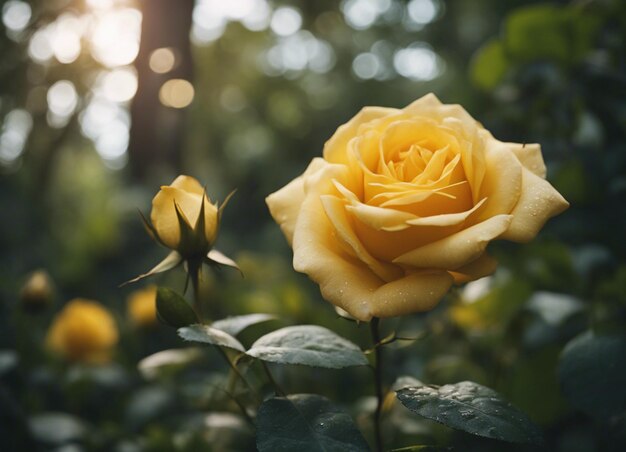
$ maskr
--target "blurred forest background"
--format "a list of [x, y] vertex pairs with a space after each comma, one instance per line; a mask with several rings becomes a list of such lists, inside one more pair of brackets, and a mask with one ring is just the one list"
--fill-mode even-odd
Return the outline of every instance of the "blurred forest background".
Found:
[[[502, 264], [495, 275], [454, 291], [431, 313], [383, 322], [383, 329], [427, 333], [425, 340], [395, 344], [384, 371], [387, 384], [403, 374], [437, 385], [469, 379], [495, 388], [543, 428], [549, 451], [625, 450], [626, 440], [626, 77], [626, 1], [610, 0], [536, 2], [512, 0], [325, 0], [301, 2], [272, 0], [3, 0], [0, 41], [0, 450], [127, 451], [205, 450], [254, 450], [254, 434], [230, 411], [217, 390], [227, 370], [208, 348], [193, 366], [180, 365], [140, 371], [137, 362], [160, 349], [185, 347], [171, 328], [134, 319], [127, 298], [135, 290], [157, 282], [183, 291], [184, 273], [180, 270], [134, 286], [117, 287], [166, 256], [144, 231], [136, 209], [148, 214], [154, 193], [181, 173], [196, 177], [215, 201], [238, 189], [225, 212], [217, 247], [238, 261], [246, 278], [227, 270], [205, 277], [204, 291], [211, 300], [211, 317], [258, 312], [277, 314], [276, 324], [321, 324], [367, 347], [367, 329], [339, 319], [313, 283], [291, 269], [291, 251], [267, 210], [263, 198], [300, 174], [335, 130], [365, 105], [401, 107], [432, 91], [445, 103], [460, 103], [500, 140], [542, 144], [550, 181], [572, 205], [528, 245], [496, 243], [491, 248]], [[66, 361], [48, 352], [44, 344], [50, 322], [68, 300], [79, 297], [97, 300], [113, 312], [120, 336], [111, 361], [96, 366]], [[372, 399], [358, 397], [373, 391], [368, 370], [328, 371], [276, 367], [275, 374], [287, 391], [324, 394], [351, 412], [367, 436]], [[536, 450], [472, 437], [420, 419], [390, 402], [384, 419], [390, 445], [436, 444], [464, 450]], [[49, 274], [40, 292], [21, 289], [38, 268]], [[261, 324], [243, 336], [247, 344], [265, 330]]]

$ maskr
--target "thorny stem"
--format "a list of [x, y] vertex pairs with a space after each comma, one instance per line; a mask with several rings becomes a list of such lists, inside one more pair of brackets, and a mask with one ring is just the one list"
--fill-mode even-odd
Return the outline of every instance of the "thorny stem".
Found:
[[381, 344], [379, 347], [380, 339], [380, 334], [379, 327], [380, 319], [376, 317], [373, 317], [370, 322], [370, 328], [373, 345], [375, 359], [374, 368], [374, 375], [375, 391], [377, 400], [377, 404], [374, 416], [374, 424], [376, 447], [377, 452], [383, 452], [383, 440], [381, 426], [381, 422], [382, 408], [384, 400], [383, 392], [382, 373], [383, 348]]

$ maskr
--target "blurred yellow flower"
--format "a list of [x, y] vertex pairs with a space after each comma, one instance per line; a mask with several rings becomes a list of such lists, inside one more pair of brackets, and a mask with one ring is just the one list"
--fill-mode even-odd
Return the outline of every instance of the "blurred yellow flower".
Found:
[[67, 359], [73, 361], [92, 363], [99, 363], [109, 361], [112, 350], [118, 340], [118, 331], [113, 316], [104, 306], [95, 301], [78, 298], [70, 301], [56, 317], [47, 332], [46, 343], [49, 349]]
[[54, 291], [53, 283], [48, 273], [44, 270], [36, 270], [30, 274], [20, 291], [20, 299], [23, 306], [29, 309], [39, 309], [50, 305], [53, 299]]
[[134, 325], [141, 327], [148, 327], [156, 324], [157, 319], [156, 312], [156, 286], [147, 286], [149, 287], [132, 292], [127, 299], [127, 309], [128, 315]]
[[162, 244], [186, 257], [193, 255], [206, 255], [215, 241], [218, 232], [219, 222], [219, 212], [217, 206], [211, 203], [200, 183], [193, 177], [182, 175], [176, 178], [171, 185], [162, 187], [152, 201], [151, 222], [156, 237]]

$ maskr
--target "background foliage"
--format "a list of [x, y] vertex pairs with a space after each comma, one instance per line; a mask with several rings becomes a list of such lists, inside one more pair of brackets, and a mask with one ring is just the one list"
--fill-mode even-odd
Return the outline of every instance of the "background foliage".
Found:
[[[358, 0], [302, 2], [270, 1], [210, 2], [35, 1], [3, 1], [0, 73], [0, 212], [0, 450], [196, 450], [211, 443], [212, 450], [250, 450], [255, 437], [219, 390], [227, 371], [215, 351], [189, 349], [184, 358], [196, 364], [137, 370], [139, 360], [159, 350], [184, 347], [173, 329], [160, 325], [141, 329], [128, 318], [126, 297], [135, 287], [117, 287], [166, 255], [144, 232], [135, 209], [146, 212], [158, 187], [182, 172], [197, 177], [215, 200], [238, 188], [225, 214], [217, 246], [239, 262], [246, 279], [228, 270], [206, 276], [202, 290], [211, 301], [211, 318], [258, 312], [273, 314], [279, 319], [251, 327], [239, 337], [246, 347], [270, 328], [298, 324], [323, 325], [367, 349], [368, 331], [338, 318], [311, 282], [291, 269], [289, 248], [266, 210], [263, 198], [302, 172], [336, 128], [365, 105], [402, 107], [432, 90], [446, 103], [460, 103], [500, 140], [541, 143], [549, 170], [548, 178], [572, 205], [568, 211], [550, 222], [535, 242], [525, 245], [497, 243], [492, 246], [502, 265], [494, 276], [453, 291], [433, 313], [383, 322], [383, 330], [426, 337], [414, 343], [396, 342], [387, 354], [386, 383], [404, 374], [438, 386], [468, 379], [496, 389], [542, 427], [548, 450], [571, 451], [624, 450], [626, 426], [626, 327], [626, 150], [626, 6], [619, 0], [533, 2], [525, 1]], [[121, 334], [113, 362], [99, 366], [66, 363], [49, 354], [42, 344], [51, 319], [67, 300], [79, 296], [98, 300], [113, 311]], [[368, 439], [372, 389], [369, 369], [326, 370], [276, 366], [271, 368], [285, 391], [322, 394], [351, 414]], [[391, 399], [385, 409], [385, 427], [390, 445], [433, 444], [467, 450], [501, 450], [502, 443], [457, 432], [414, 415]], [[46, 268], [54, 283], [54, 304], [33, 313], [19, 292], [30, 271]], [[157, 102], [159, 86], [171, 76], [192, 82], [194, 101], [179, 110]], [[145, 70], [153, 49], [174, 47], [179, 63], [167, 74]], [[183, 290], [183, 271], [161, 276], [159, 282]], [[506, 446], [533, 451], [535, 446]]]

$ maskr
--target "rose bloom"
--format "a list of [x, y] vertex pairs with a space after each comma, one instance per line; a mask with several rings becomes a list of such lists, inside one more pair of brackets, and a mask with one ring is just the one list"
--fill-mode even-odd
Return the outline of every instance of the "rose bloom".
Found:
[[113, 316], [105, 307], [95, 301], [77, 298], [70, 301], [54, 320], [47, 333], [46, 342], [49, 349], [69, 360], [90, 363], [99, 363], [108, 361], [112, 350], [118, 340], [118, 331]]
[[[155, 238], [167, 247], [178, 252], [185, 257], [196, 254], [206, 254], [216, 239], [218, 231], [219, 219], [218, 209], [207, 197], [204, 189], [196, 179], [189, 176], [181, 175], [176, 178], [170, 186], [162, 186], [152, 202], [151, 220]], [[187, 236], [181, 233], [181, 227], [179, 215], [182, 219], [185, 227], [195, 232]], [[199, 217], [202, 207], [204, 212], [203, 224], [197, 229]]]
[[148, 286], [148, 287], [132, 292], [129, 296], [127, 302], [127, 309], [128, 315], [132, 323], [139, 327], [150, 327], [157, 323], [156, 300], [156, 286]]
[[489, 241], [500, 238], [524, 243], [534, 237], [548, 219], [566, 209], [569, 203], [545, 180], [546, 170], [538, 143], [525, 145], [498, 141], [460, 106], [443, 104], [430, 93], [403, 109], [366, 107], [347, 123], [340, 127], [324, 146], [323, 158], [314, 159], [303, 174], [267, 198], [268, 207], [294, 250], [293, 266], [296, 270], [305, 273], [319, 285], [324, 298], [360, 320], [398, 316], [432, 309], [454, 283], [466, 282], [491, 274], [497, 262], [485, 251]]

